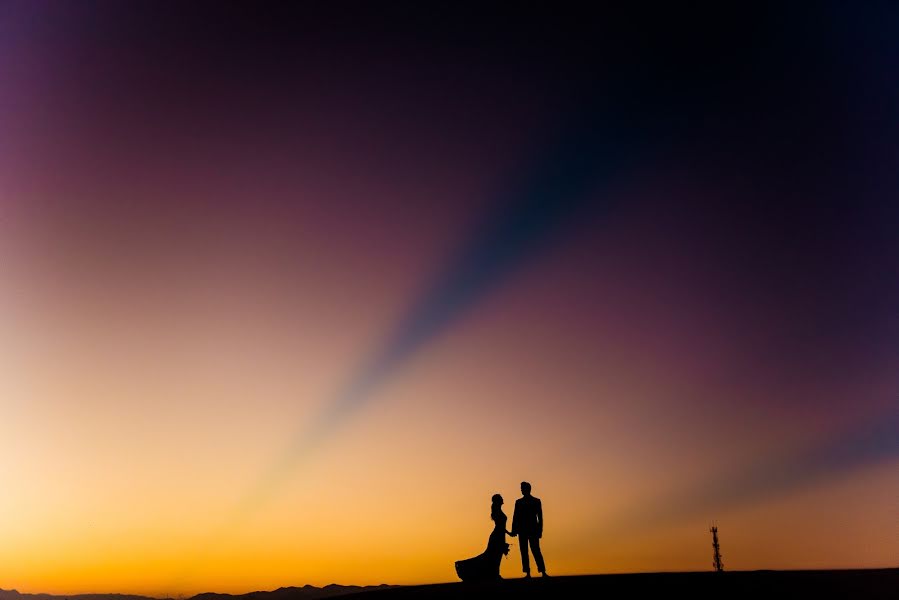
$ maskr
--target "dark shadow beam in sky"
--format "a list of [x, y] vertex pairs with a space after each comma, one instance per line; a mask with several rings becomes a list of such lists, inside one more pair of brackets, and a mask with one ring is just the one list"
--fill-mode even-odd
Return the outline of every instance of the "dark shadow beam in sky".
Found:
[[626, 512], [610, 518], [602, 517], [605, 524], [596, 536], [610, 535], [636, 530], [648, 530], [673, 525], [686, 520], [720, 518], [728, 512], [805, 489], [864, 468], [899, 460], [899, 410], [880, 415], [843, 433], [834, 439], [795, 454], [773, 456], [743, 468], [736, 468], [732, 471], [707, 480], [700, 485], [678, 490], [649, 500]]
[[525, 268], [548, 249], [563, 241], [580, 219], [574, 218], [588, 209], [594, 215], [609, 208], [612, 198], [602, 194], [636, 162], [630, 152], [634, 144], [624, 144], [620, 126], [613, 127], [597, 118], [602, 112], [587, 110], [581, 119], [569, 123], [556, 138], [545, 143], [543, 154], [521, 168], [525, 175], [517, 178], [504, 194], [493, 202], [477, 228], [456, 250], [411, 305], [383, 342], [375, 348], [368, 361], [348, 381], [345, 387], [294, 439], [290, 447], [241, 505], [241, 512], [251, 511], [268, 497], [310, 451], [341, 427], [354, 413], [366, 405], [377, 388], [404, 366], [407, 360], [471, 311], [494, 290], [509, 281], [515, 273]]

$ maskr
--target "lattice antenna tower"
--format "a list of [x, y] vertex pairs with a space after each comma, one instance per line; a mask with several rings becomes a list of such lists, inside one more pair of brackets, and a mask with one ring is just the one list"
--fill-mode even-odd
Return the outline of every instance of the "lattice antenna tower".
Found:
[[718, 536], [718, 528], [716, 524], [710, 526], [710, 531], [712, 534], [712, 546], [714, 551], [713, 562], [713, 566], [716, 572], [724, 572], [723, 563], [720, 551], [720, 548]]

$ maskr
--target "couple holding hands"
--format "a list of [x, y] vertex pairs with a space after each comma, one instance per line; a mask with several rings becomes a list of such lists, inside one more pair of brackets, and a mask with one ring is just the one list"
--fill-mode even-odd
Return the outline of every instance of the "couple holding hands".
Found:
[[541, 500], [531, 495], [531, 485], [527, 482], [521, 482], [522, 497], [516, 500], [511, 531], [506, 530], [507, 516], [502, 512], [503, 498], [498, 493], [492, 497], [491, 518], [494, 522], [494, 529], [490, 535], [487, 548], [484, 553], [473, 558], [455, 562], [457, 575], [464, 581], [500, 579], [499, 569], [502, 556], [509, 553], [510, 546], [505, 540], [506, 535], [519, 538], [523, 572], [526, 578], [530, 577], [528, 546], [533, 554], [538, 570], [543, 576], [547, 576], [544, 562], [539, 543], [543, 529], [543, 517]]

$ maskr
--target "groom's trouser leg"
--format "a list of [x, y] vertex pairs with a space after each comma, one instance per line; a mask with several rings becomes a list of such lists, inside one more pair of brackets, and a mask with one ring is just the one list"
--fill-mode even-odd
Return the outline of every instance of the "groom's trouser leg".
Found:
[[545, 566], [544, 561], [540, 547], [539, 543], [540, 539], [536, 536], [529, 538], [530, 546], [532, 554], [533, 553], [535, 562], [540, 573], [545, 573]]
[[530, 573], [528, 551], [528, 536], [519, 534], [519, 542], [522, 565], [523, 573]]

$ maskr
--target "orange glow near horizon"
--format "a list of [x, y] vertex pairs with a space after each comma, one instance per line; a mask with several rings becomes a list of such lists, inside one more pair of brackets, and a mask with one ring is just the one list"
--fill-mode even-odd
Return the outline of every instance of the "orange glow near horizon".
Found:
[[[0, 498], [2, 587], [46, 593], [123, 592], [173, 597], [211, 591], [236, 593], [301, 584], [409, 584], [455, 580], [452, 561], [482, 552], [490, 528], [489, 497], [499, 491], [510, 517], [520, 480], [528, 479], [544, 502], [547, 522], [544, 549], [552, 574], [707, 569], [710, 559], [707, 520], [718, 519], [727, 569], [889, 567], [897, 539], [884, 531], [893, 511], [895, 463], [886, 464], [750, 506], [678, 523], [606, 533], [605, 528], [630, 505], [659, 495], [779, 447], [789, 450], [796, 442], [796, 430], [743, 421], [708, 429], [700, 417], [646, 419], [646, 411], [665, 411], [657, 401], [679, 378], [644, 367], [625, 368], [630, 358], [623, 348], [570, 346], [575, 330], [566, 320], [545, 317], [545, 304], [516, 300], [511, 289], [502, 292], [472, 319], [417, 357], [404, 372], [378, 391], [375, 399], [297, 468], [273, 497], [247, 519], [233, 519], [236, 504], [337, 384], [343, 365], [357, 363], [361, 341], [332, 336], [347, 329], [315, 319], [298, 326], [306, 335], [272, 338], [285, 324], [234, 320], [225, 326], [207, 311], [214, 327], [191, 314], [166, 328], [121, 328], [122, 323], [160, 322], [152, 312], [94, 319], [89, 312], [66, 315], [71, 328], [88, 327], [93, 335], [41, 337], [42, 321], [25, 318], [36, 305], [11, 307], [4, 314], [18, 314], [19, 339], [33, 342], [27, 353], [5, 346], [4, 420], [0, 445], [4, 480], [18, 482]], [[703, 452], [708, 435], [728, 442], [717, 457]], [[501, 568], [506, 577], [518, 575], [517, 546]], [[828, 431], [827, 421], [803, 433], [810, 442]], [[533, 345], [536, 340], [562, 358], [548, 361]], [[578, 282], [555, 280], [560, 287], [579, 295]], [[245, 341], [266, 338], [278, 344], [252, 347]], [[367, 336], [378, 326], [361, 322], [356, 330]], [[634, 437], [627, 423], [640, 423], [642, 434]], [[540, 286], [540, 272], [521, 283]], [[251, 288], [243, 305], [255, 302]], [[649, 371], [655, 384], [640, 380]], [[540, 298], [536, 288], [523, 297]]]

